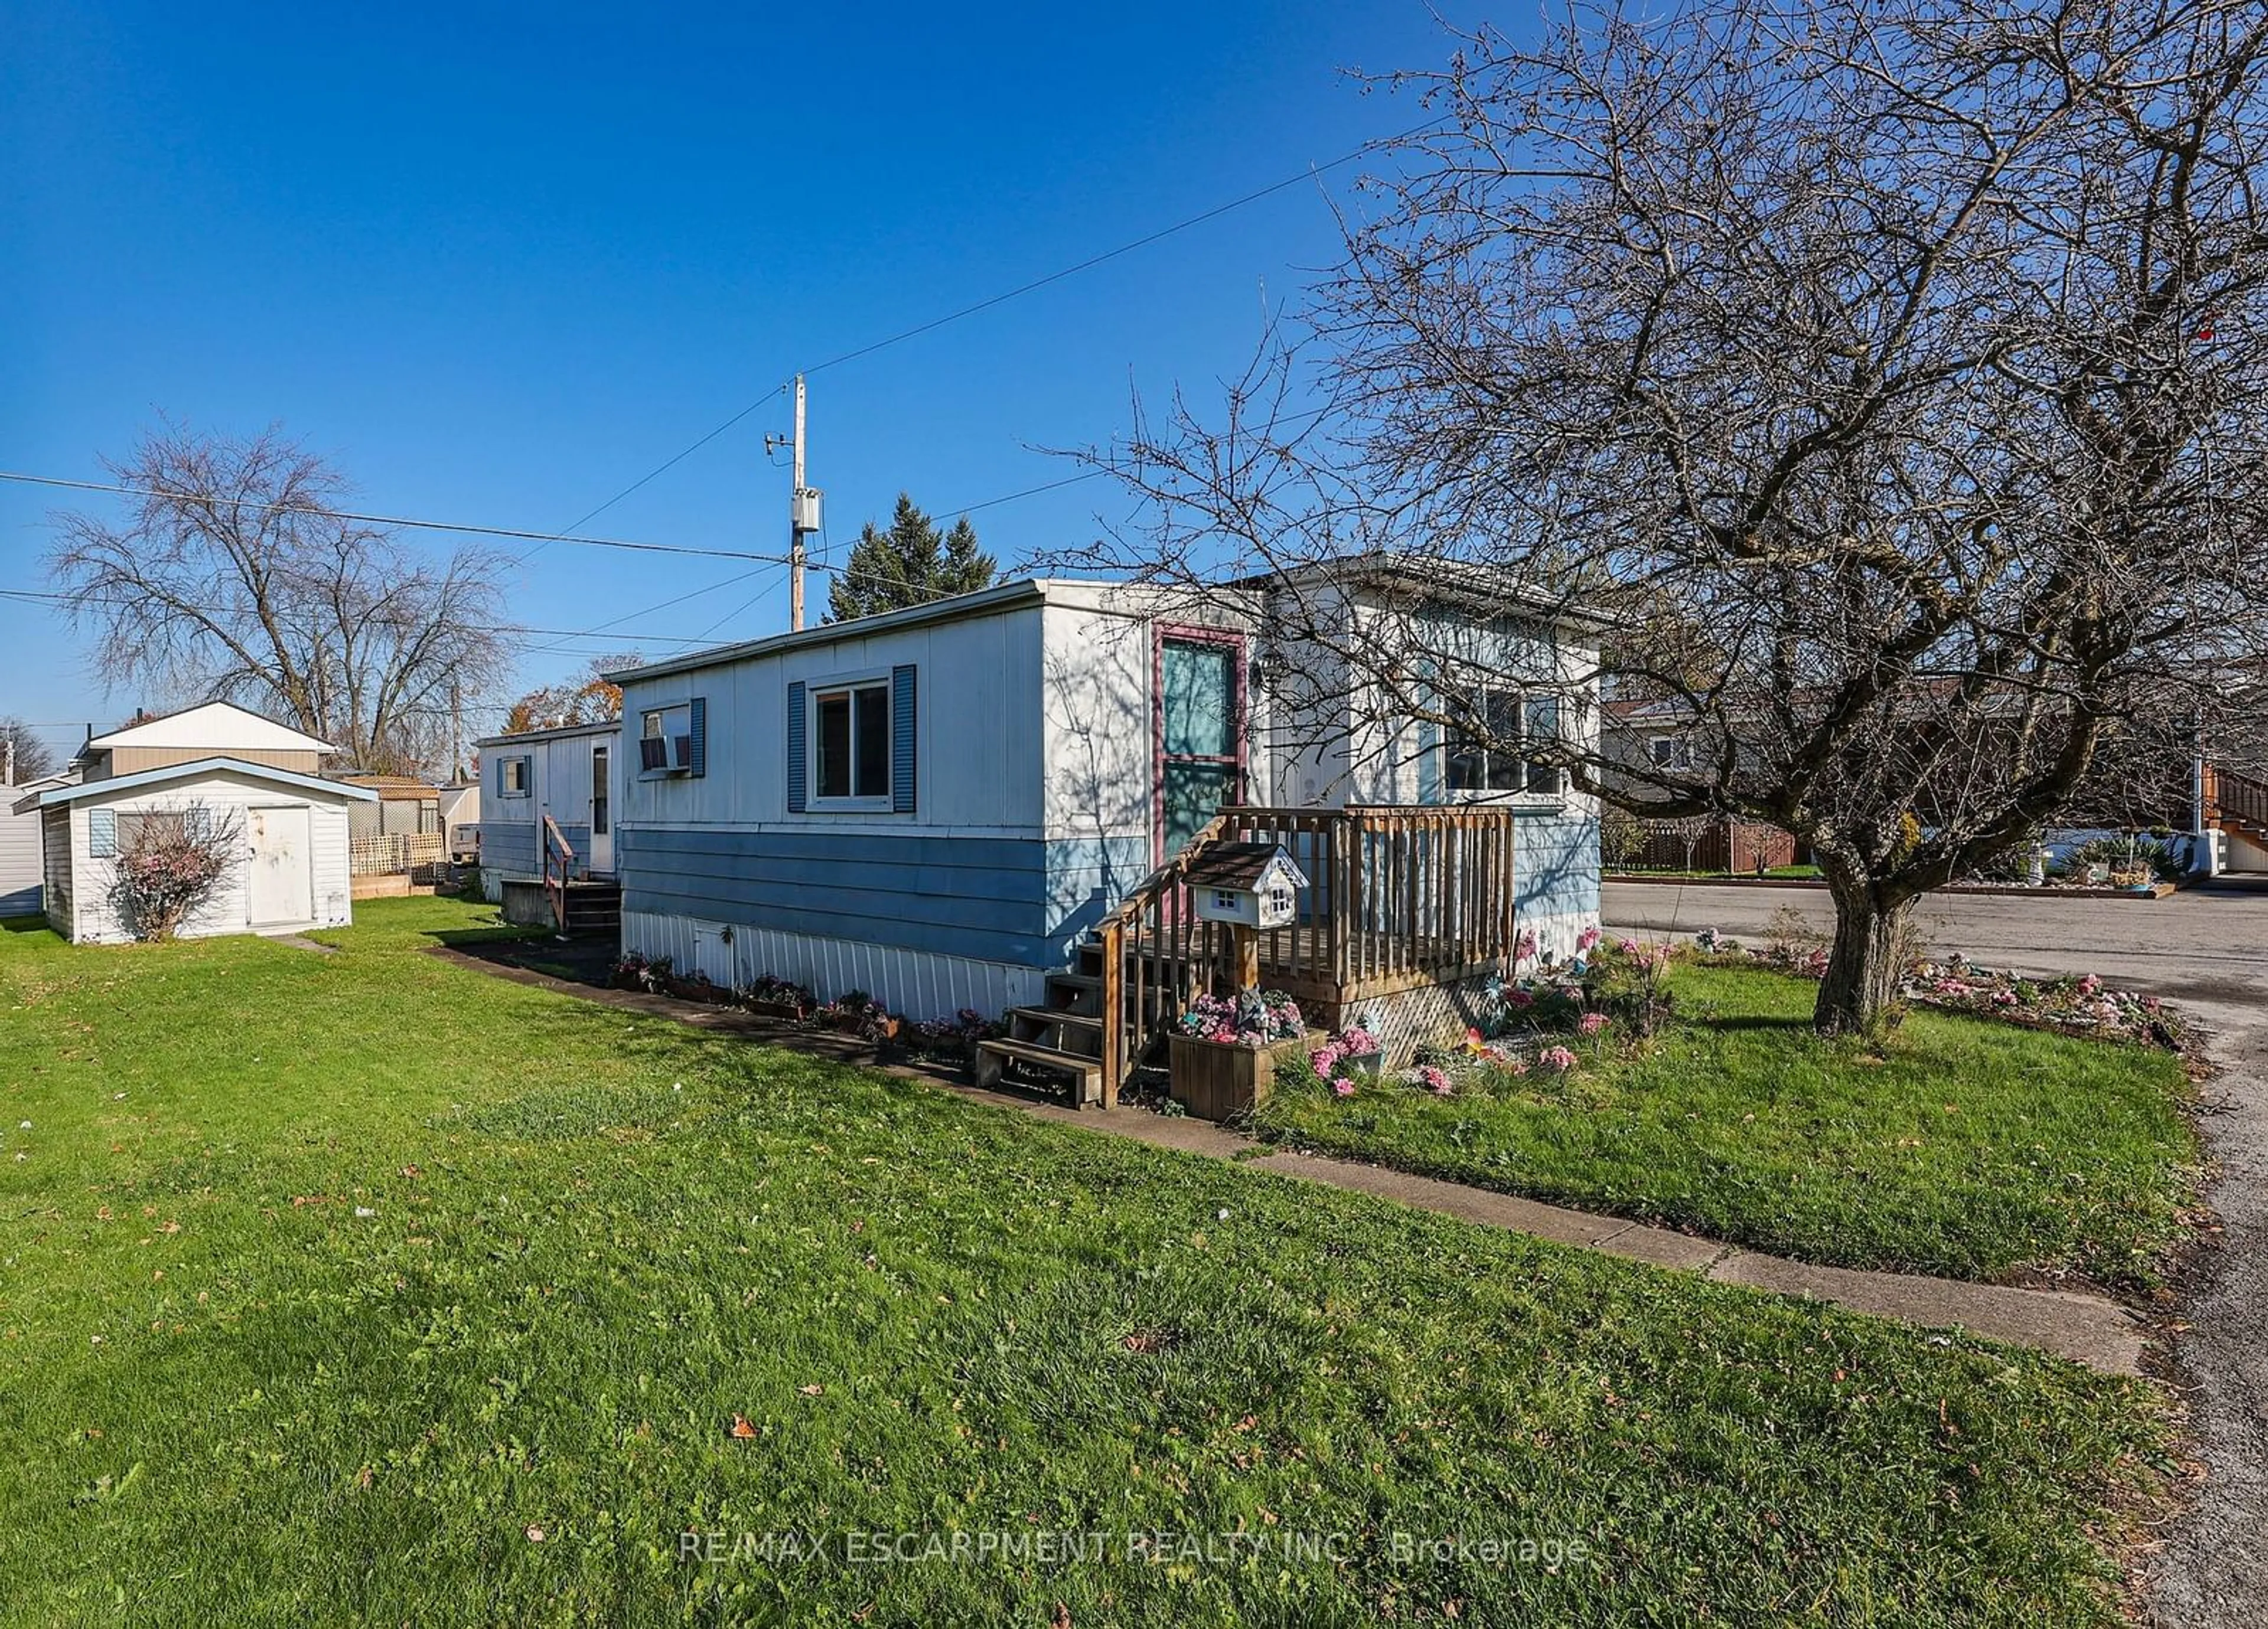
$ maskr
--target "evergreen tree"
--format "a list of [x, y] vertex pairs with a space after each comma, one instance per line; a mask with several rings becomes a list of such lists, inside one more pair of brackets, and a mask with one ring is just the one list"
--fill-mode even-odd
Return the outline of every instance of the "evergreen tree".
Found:
[[836, 574], [830, 590], [828, 621], [839, 622], [919, 604], [990, 586], [997, 574], [997, 561], [981, 549], [975, 528], [964, 515], [942, 534], [933, 521], [902, 491], [889, 528], [881, 531], [871, 520], [865, 525], [843, 571]]

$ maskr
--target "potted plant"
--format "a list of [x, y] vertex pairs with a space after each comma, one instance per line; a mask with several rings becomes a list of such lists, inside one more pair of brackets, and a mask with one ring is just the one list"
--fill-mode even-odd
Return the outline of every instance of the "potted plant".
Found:
[[1304, 1050], [1309, 1042], [1298, 1006], [1282, 991], [1244, 991], [1230, 999], [1198, 995], [1169, 1036], [1170, 1093], [1194, 1117], [1218, 1121], [1248, 1113], [1268, 1096], [1278, 1062]]
[[806, 1021], [818, 1004], [815, 994], [807, 988], [775, 975], [765, 974], [741, 993], [741, 1004], [755, 1014], [798, 1024]]

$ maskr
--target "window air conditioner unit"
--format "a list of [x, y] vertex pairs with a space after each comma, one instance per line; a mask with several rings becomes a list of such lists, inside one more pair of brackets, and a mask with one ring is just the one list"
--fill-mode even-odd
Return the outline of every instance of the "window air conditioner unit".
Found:
[[664, 738], [657, 736], [641, 738], [641, 766], [644, 770], [652, 771], [663, 770], [668, 767], [667, 759], [668, 744]]

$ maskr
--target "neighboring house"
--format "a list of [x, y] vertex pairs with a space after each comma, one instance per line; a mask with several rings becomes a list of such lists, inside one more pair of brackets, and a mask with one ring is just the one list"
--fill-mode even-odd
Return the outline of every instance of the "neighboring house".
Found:
[[[913, 1017], [1029, 1008], [1027, 1061], [1116, 1049], [1095, 1014], [1108, 1009], [1095, 931], [1124, 934], [1138, 1051], [1193, 987], [1192, 957], [1220, 947], [1152, 870], [1236, 837], [1283, 842], [1308, 876], [1300, 927], [1263, 937], [1263, 980], [1292, 991], [1323, 1021], [1454, 983], [1465, 1000], [1506, 962], [1518, 929], [1565, 954], [1598, 918], [1597, 816], [1561, 771], [1477, 751], [1427, 725], [1374, 718], [1351, 686], [1305, 683], [1329, 663], [1321, 646], [1270, 638], [1272, 583], [1234, 584], [1203, 600], [1101, 581], [1027, 580], [917, 607], [608, 674], [623, 690], [623, 773], [614, 848], [625, 948], [734, 985], [770, 972], [835, 993], [858, 989]], [[1539, 655], [1552, 678], [1590, 672], [1595, 630], [1540, 610], [1516, 629], [1476, 610], [1469, 644], [1503, 676], [1488, 717], [1523, 719], [1546, 734], [1596, 729], [1587, 694], [1570, 707], [1514, 688]], [[1309, 593], [1357, 623], [1371, 610], [1359, 585]]]
[[614, 822], [624, 783], [620, 723], [612, 721], [485, 738], [478, 742], [481, 777], [476, 804], [479, 863], [485, 897], [501, 902], [505, 882], [538, 881], [543, 876], [544, 819], [549, 816], [575, 855], [573, 869], [578, 876], [607, 878], [615, 871]]
[[71, 777], [59, 773], [23, 783], [0, 785], [0, 919], [39, 916], [41, 910], [42, 865], [40, 812], [34, 804], [18, 813], [14, 805], [29, 795], [67, 784]]
[[17, 814], [34, 810], [40, 823], [45, 915], [55, 930], [75, 942], [119, 942], [134, 937], [114, 901], [114, 862], [146, 821], [218, 821], [239, 831], [241, 851], [212, 894], [180, 930], [184, 937], [294, 931], [347, 924], [351, 918], [348, 849], [349, 808], [376, 795], [319, 774], [329, 744], [228, 704], [211, 703], [88, 739], [72, 763], [77, 779], [23, 794], [11, 804]]
[[[2113, 740], [2098, 748], [2093, 767], [2065, 800], [2056, 824], [2042, 832], [2041, 847], [2058, 862], [2089, 843], [2143, 831], [2185, 841], [2192, 872], [2268, 871], [2268, 772], [2248, 772], [2202, 757], [2177, 737]], [[1609, 842], [1609, 862], [1645, 868], [1745, 872], [1798, 863], [1809, 852], [1793, 835], [1767, 822], [1697, 816], [1623, 823], [1621, 843]], [[1646, 784], [1616, 765], [1647, 765], [1674, 774], [1686, 774], [1719, 738], [1697, 728], [1685, 704], [1673, 698], [1611, 698], [1603, 704], [1603, 785], [1610, 796], [1621, 786], [1643, 798]], [[1932, 814], [1925, 805], [1915, 811], [1926, 826]]]

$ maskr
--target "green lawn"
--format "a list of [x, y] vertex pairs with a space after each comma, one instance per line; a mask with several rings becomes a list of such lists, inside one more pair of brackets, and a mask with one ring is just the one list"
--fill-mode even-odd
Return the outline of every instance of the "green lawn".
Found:
[[[1761, 1295], [970, 1105], [943, 1093], [480, 976], [417, 952], [486, 914], [447, 901], [370, 902], [335, 955], [241, 939], [155, 949], [68, 949], [43, 932], [0, 931], [0, 1621], [26, 1624], [1243, 1624], [1480, 1623], [2111, 1624], [2105, 1510], [2154, 1495], [2166, 1437], [2154, 1390], [2041, 1358]], [[868, 1565], [873, 1534], [1005, 1533], [1027, 1553]], [[1105, 1533], [1092, 1559], [1048, 1559], [1033, 1535]], [[681, 1559], [685, 1531], [719, 1536], [715, 1559]], [[1127, 1560], [1127, 1534], [1175, 1535]]]
[[2186, 1079], [2172, 1056], [1926, 1011], [1912, 1014], [1884, 1051], [1816, 1038], [1808, 1027], [1816, 984], [1787, 975], [1678, 962], [1670, 977], [1682, 1018], [1647, 1050], [1592, 1062], [1564, 1083], [1530, 1075], [1515, 1091], [1447, 1098], [1383, 1086], [1343, 1100], [1317, 1090], [1279, 1094], [1264, 1107], [1258, 1129], [1265, 1137], [1580, 1206], [1658, 1221], [1809, 1261], [1992, 1279], [2023, 1267], [2072, 1269], [2118, 1286], [2154, 1284], [2197, 1189], [2198, 1144], [2180, 1106]]

